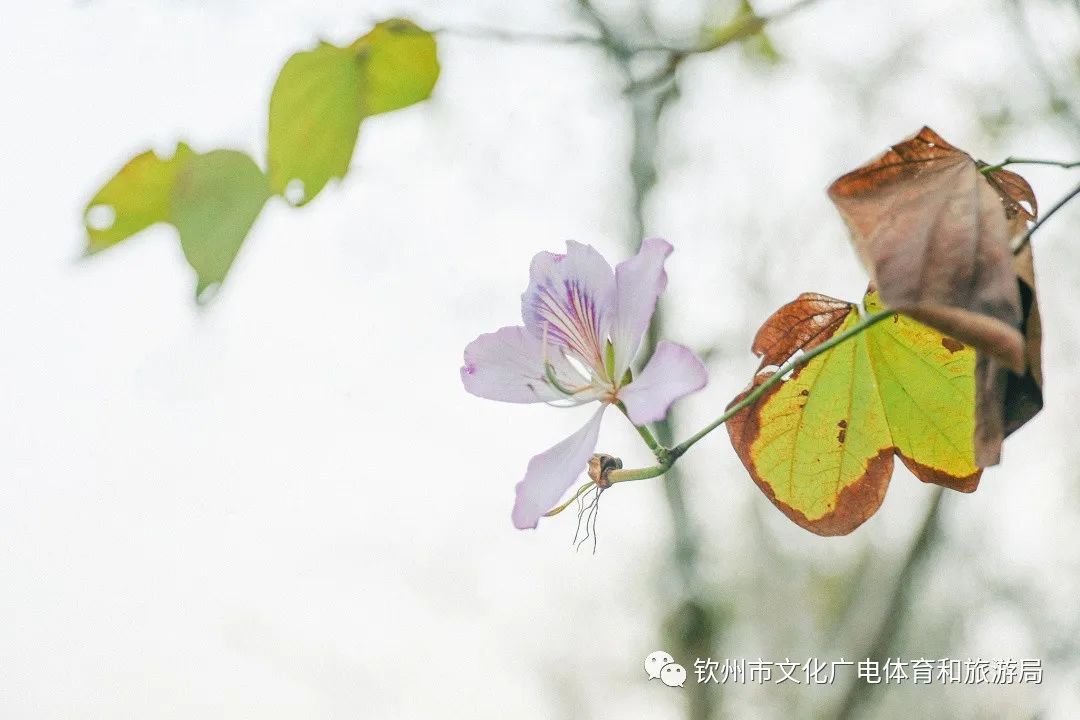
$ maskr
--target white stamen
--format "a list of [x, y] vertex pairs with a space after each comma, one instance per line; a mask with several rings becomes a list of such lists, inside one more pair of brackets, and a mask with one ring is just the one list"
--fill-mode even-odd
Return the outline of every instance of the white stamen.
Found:
[[593, 388], [593, 383], [589, 381], [589, 375], [581, 370], [583, 366], [573, 358], [567, 355], [560, 349], [563, 359], [576, 371], [581, 375], [586, 384], [575, 387], [564, 388], [555, 370], [554, 365], [548, 360], [548, 331], [549, 323], [545, 322], [542, 340], [542, 355], [547, 383], [569, 398]]

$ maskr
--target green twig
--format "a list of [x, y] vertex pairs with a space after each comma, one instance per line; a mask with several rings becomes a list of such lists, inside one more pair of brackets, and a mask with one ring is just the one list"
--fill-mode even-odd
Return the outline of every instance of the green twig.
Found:
[[643, 468], [614, 470], [608, 476], [611, 483], [646, 479], [662, 475], [693, 445], [741, 411], [755, 402], [774, 385], [782, 381], [788, 373], [861, 333], [877, 323], [896, 314], [894, 310], [884, 310], [865, 316], [856, 324], [803, 354], [789, 360], [741, 400], [728, 408], [721, 416], [681, 443], [667, 450], [667, 460], [651, 467]]
[[[786, 375], [797, 368], [895, 314], [894, 310], [884, 310], [864, 316], [857, 324], [812, 349], [789, 360], [741, 400], [730, 407], [719, 417], [686, 440], [671, 448], [664, 448], [646, 427], [634, 426], [646, 443], [657, 455], [659, 461], [657, 465], [641, 468], [612, 470], [606, 477], [611, 484], [654, 478], [665, 474], [690, 447], [738, 413], [755, 402], [774, 385], [782, 381]], [[594, 484], [591, 480], [580, 486], [567, 501], [548, 512], [545, 516], [556, 516]], [[618, 406], [625, 414], [625, 409], [620, 402]]]
[[[642, 438], [645, 443], [654, 454], [660, 460], [667, 451], [656, 439], [648, 427], [635, 425], [631, 423]], [[615, 405], [629, 420], [629, 416], [624, 404], [620, 401], [616, 401]]]
[[568, 507], [582, 495], [594, 486], [594, 482], [591, 480], [579, 486], [572, 496], [563, 503], [550, 510], [542, 516], [546, 517], [551, 517], [559, 514]]

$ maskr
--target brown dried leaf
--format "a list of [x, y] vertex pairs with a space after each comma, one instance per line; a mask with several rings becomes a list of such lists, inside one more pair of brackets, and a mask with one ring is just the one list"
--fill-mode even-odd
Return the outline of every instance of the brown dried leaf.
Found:
[[[1007, 219], [1011, 221], [1018, 217], [1026, 230], [1026, 223], [1035, 220], [1038, 212], [1037, 201], [1033, 190], [1028, 182], [1021, 176], [1016, 173], [1002, 169], [996, 169], [984, 175], [988, 183], [997, 191], [1005, 209]], [[977, 162], [977, 168], [987, 167], [985, 163]]]
[[1024, 338], [1020, 331], [1021, 307], [1008, 242], [1023, 218], [1021, 201], [1034, 202], [1028, 185], [1012, 172], [998, 171], [989, 183], [974, 160], [925, 126], [917, 135], [898, 144], [877, 159], [835, 181], [829, 188], [830, 196], [849, 227], [856, 250], [886, 304], [971, 346], [1019, 372], [1024, 368]]
[[1023, 327], [1026, 343], [1026, 368], [1040, 389], [1043, 383], [1041, 361], [1041, 348], [1042, 338], [1041, 317], [1039, 312], [1031, 244], [1027, 243], [1014, 257], [1014, 263], [1019, 283], [1024, 321]]
[[1001, 446], [1004, 439], [1032, 419], [1043, 407], [1041, 355], [1042, 332], [1035, 283], [1031, 245], [1027, 243], [1013, 258], [1021, 298], [1024, 321], [1022, 327], [1025, 338], [1025, 369], [1023, 375], [1010, 371], [995, 358], [980, 354], [976, 368], [977, 400], [976, 431], [976, 459], [982, 465], [996, 464], [1000, 459]]
[[847, 302], [816, 293], [802, 293], [795, 300], [784, 305], [776, 311], [761, 326], [754, 339], [752, 349], [754, 354], [761, 357], [760, 369], [770, 365], [779, 365], [785, 362], [798, 350], [808, 351], [828, 339], [845, 320], [854, 305]]

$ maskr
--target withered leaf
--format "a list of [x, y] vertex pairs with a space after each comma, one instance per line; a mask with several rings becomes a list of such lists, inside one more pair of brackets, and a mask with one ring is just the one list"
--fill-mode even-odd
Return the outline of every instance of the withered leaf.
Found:
[[834, 181], [828, 193], [849, 227], [859, 257], [871, 275], [885, 304], [976, 348], [1016, 372], [1024, 372], [1024, 339], [1021, 330], [1021, 303], [1008, 242], [1025, 220], [1023, 202], [1029, 202], [1034, 212], [1034, 199], [1026, 182], [1014, 173], [1000, 170], [985, 178], [974, 159], [925, 127], [918, 134], [898, 144], [872, 162]]
[[1025, 341], [1025, 368], [1023, 374], [1012, 372], [992, 356], [980, 355], [976, 369], [977, 394], [976, 457], [981, 466], [999, 463], [1003, 439], [1021, 427], [1041, 411], [1043, 406], [1041, 354], [1042, 332], [1034, 274], [1032, 248], [1028, 242], [1014, 256], [1014, 265], [1021, 298]]
[[[1038, 210], [1037, 201], [1033, 190], [1028, 182], [1021, 176], [1016, 173], [999, 168], [983, 174], [987, 181], [998, 193], [1005, 210], [1007, 220], [1012, 224], [1013, 236], [1026, 230], [1026, 223], [1036, 219]], [[986, 167], [986, 163], [976, 162], [980, 169]]]
[[[968, 493], [976, 489], [982, 470], [974, 459], [976, 350], [908, 317], [897, 315], [870, 327], [802, 365], [728, 420], [727, 429], [733, 446], [754, 481], [776, 507], [797, 524], [821, 536], [849, 533], [876, 512], [884, 497], [897, 456], [918, 479]], [[861, 315], [855, 305], [808, 292], [782, 307], [762, 324], [753, 348], [776, 365], [858, 324]], [[731, 402], [737, 403], [774, 375], [774, 369], [758, 372], [752, 386]], [[878, 293], [869, 290], [863, 302], [870, 313], [882, 310]]]
[[850, 303], [816, 293], [803, 293], [793, 301], [781, 307], [760, 327], [753, 341], [752, 350], [754, 354], [761, 357], [760, 369], [770, 365], [780, 365], [790, 357], [794, 347], [809, 351], [832, 336], [847, 317], [852, 307]]

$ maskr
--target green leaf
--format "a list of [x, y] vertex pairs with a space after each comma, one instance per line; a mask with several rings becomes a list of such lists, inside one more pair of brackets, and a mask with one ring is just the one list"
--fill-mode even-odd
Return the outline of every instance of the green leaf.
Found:
[[[751, 35], [746, 36], [741, 43], [741, 47], [743, 54], [748, 60], [768, 66], [778, 65], [783, 59], [762, 25], [758, 31]], [[749, 0], [742, 0], [735, 19], [739, 21], [747, 22], [759, 17]]]
[[331, 179], [343, 178], [348, 171], [362, 120], [367, 117], [409, 106], [428, 98], [440, 73], [434, 36], [407, 20], [396, 19], [383, 22], [345, 48], [322, 42], [315, 49], [294, 54], [286, 63], [276, 81], [270, 101], [268, 163], [271, 188], [295, 204], [302, 205], [314, 198]]
[[362, 61], [366, 59], [366, 85], [363, 89], [362, 104], [364, 116], [369, 116], [400, 109], [427, 99], [431, 94], [440, 72], [436, 54], [435, 37], [408, 20], [395, 19], [378, 24], [371, 32], [357, 40], [352, 47]]
[[201, 301], [208, 300], [211, 290], [223, 281], [244, 240], [270, 194], [265, 176], [252, 159], [244, 153], [230, 150], [215, 150], [205, 154], [197, 153], [184, 143], [179, 143], [173, 158], [163, 159], [150, 150], [132, 159], [97, 193], [87, 206], [85, 221], [88, 234], [88, 253], [95, 253], [108, 248], [158, 222], [169, 223], [177, 229], [184, 254], [197, 275], [196, 298]]
[[88, 205], [85, 219], [88, 233], [88, 253], [94, 253], [103, 250], [158, 222], [167, 222], [170, 216], [171, 197], [178, 169], [192, 152], [188, 146], [180, 143], [172, 159], [161, 159], [152, 151], [145, 152], [133, 158], [97, 193]]
[[270, 100], [268, 164], [271, 187], [275, 193], [284, 194], [289, 183], [302, 182], [303, 196], [293, 198], [291, 188], [288, 199], [300, 205], [315, 197], [330, 179], [343, 177], [348, 170], [362, 118], [361, 101], [362, 74], [359, 63], [350, 49], [322, 43], [315, 50], [294, 54], [284, 66], [277, 80]]
[[745, 41], [756, 36], [761, 33], [767, 23], [766, 19], [757, 14], [749, 0], [741, 0], [734, 16], [726, 23], [720, 26], [706, 27], [701, 34], [701, 46], [709, 50], [715, 50], [737, 41]]
[[780, 64], [783, 58], [766, 32], [763, 30], [743, 40], [741, 46], [744, 56], [751, 61], [766, 66], [774, 66]]
[[[921, 480], [968, 492], [975, 490], [982, 470], [975, 461], [975, 350], [903, 315], [894, 315], [818, 356], [775, 385], [727, 422], [732, 445], [757, 484], [775, 505], [799, 525], [821, 535], [847, 534], [869, 518], [882, 503], [896, 456]], [[860, 314], [854, 305], [816, 294], [805, 294], [776, 311], [761, 327], [753, 345], [765, 364], [780, 364], [801, 350], [805, 352], [858, 323]], [[876, 293], [869, 293], [864, 302], [868, 312], [883, 310]], [[754, 388], [769, 378], [772, 372], [758, 372]]]

